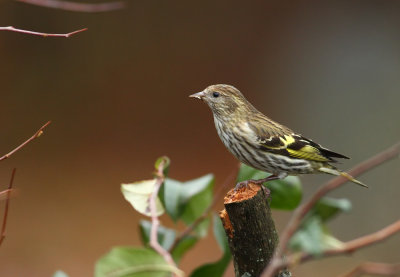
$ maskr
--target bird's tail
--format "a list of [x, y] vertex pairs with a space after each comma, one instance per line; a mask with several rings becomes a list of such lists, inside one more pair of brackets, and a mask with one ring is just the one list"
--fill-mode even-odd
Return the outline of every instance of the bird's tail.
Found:
[[359, 181], [354, 178], [349, 174], [347, 173], [334, 168], [321, 167], [321, 168], [317, 169], [322, 172], [337, 176], [342, 176], [349, 180], [350, 181], [361, 186], [368, 188], [368, 186]]

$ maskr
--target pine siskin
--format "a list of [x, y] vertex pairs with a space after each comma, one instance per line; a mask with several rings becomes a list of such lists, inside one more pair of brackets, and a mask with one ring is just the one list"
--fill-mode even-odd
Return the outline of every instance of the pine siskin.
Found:
[[224, 144], [231, 153], [242, 162], [254, 168], [271, 173], [269, 177], [258, 180], [250, 180], [239, 183], [236, 187], [246, 185], [250, 182], [260, 184], [272, 180], [284, 178], [289, 175], [320, 173], [326, 173], [338, 176], [340, 175], [357, 184], [368, 187], [345, 172], [341, 171], [330, 163], [336, 162], [334, 158], [350, 159], [345, 156], [329, 150], [282, 125], [273, 121], [259, 111], [250, 103], [246, 99], [239, 90], [229, 85], [220, 84], [210, 86], [204, 90], [189, 96], [203, 100], [208, 104], [212, 111], [216, 128], [219, 136]]

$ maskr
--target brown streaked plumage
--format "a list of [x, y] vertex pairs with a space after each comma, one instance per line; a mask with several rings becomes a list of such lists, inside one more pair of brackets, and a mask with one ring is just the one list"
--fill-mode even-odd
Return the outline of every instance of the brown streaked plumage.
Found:
[[[242, 162], [257, 169], [273, 174], [265, 179], [251, 181], [259, 184], [271, 180], [284, 178], [288, 175], [308, 174], [321, 172], [336, 175], [341, 175], [359, 185], [366, 186], [345, 172], [339, 170], [330, 163], [336, 162], [335, 158], [349, 158], [341, 154], [331, 151], [293, 131], [287, 127], [275, 122], [257, 110], [243, 95], [239, 90], [230, 85], [220, 84], [208, 86], [205, 90], [189, 96], [203, 100], [207, 104], [213, 113], [215, 125], [219, 136], [224, 144], [231, 153]], [[237, 185], [248, 184], [246, 182]]]

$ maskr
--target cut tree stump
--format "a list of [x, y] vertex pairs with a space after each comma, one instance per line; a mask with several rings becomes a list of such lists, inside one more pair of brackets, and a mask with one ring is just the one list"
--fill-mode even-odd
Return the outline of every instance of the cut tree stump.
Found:
[[[232, 254], [236, 277], [253, 277], [260, 276], [261, 274], [272, 258], [279, 239], [272, 217], [268, 201], [269, 194], [269, 190], [263, 186], [256, 185], [250, 183], [247, 188], [241, 188], [236, 191], [232, 190], [228, 192], [224, 199], [224, 203], [225, 209], [219, 213], [228, 239], [230, 249]], [[282, 271], [275, 276], [286, 277], [291, 276], [290, 272], [286, 271]]]

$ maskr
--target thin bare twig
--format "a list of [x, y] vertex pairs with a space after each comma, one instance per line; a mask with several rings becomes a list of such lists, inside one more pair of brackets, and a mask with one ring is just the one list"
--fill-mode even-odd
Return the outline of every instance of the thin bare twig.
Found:
[[47, 127], [51, 122], [52, 121], [49, 121], [41, 127], [35, 134], [23, 143], [7, 154], [1, 157], [0, 156], [0, 161], [4, 160], [8, 158], [13, 154], [22, 148], [35, 139], [41, 135], [42, 135], [43, 131], [43, 129]]
[[[15, 167], [12, 172], [11, 178], [8, 189], [4, 191], [3, 190], [0, 194], [6, 193], [6, 201], [4, 214], [0, 237], [0, 245], [1, 245], [5, 237], [5, 233], [6, 225], [8, 214], [9, 204], [10, 198], [10, 194], [12, 190], [12, 186], [16, 170]], [[52, 121], [49, 121], [41, 127], [34, 135], [17, 147], [7, 154], [1, 157], [0, 156], [0, 161], [4, 160], [8, 158], [16, 152], [41, 135], [43, 133], [43, 129], [47, 127], [51, 122]]]
[[[177, 268], [176, 264], [172, 258], [171, 254], [160, 245], [158, 241], [158, 229], [160, 222], [157, 215], [156, 206], [156, 201], [158, 194], [159, 190], [165, 179], [164, 172], [163, 174], [165, 162], [163, 159], [159, 164], [157, 169], [156, 176], [157, 176], [155, 185], [154, 190], [151, 195], [149, 202], [151, 217], [152, 224], [150, 234], [150, 246], [163, 257], [166, 262], [173, 267]], [[178, 275], [173, 273], [174, 276]]]
[[366, 246], [380, 242], [392, 236], [396, 233], [400, 231], [400, 220], [397, 221], [378, 231], [352, 240], [345, 243], [344, 247], [341, 247], [337, 249], [327, 250], [326, 253], [328, 255], [335, 255], [343, 253], [351, 253], [357, 250]]
[[20, 29], [16, 28], [12, 26], [8, 26], [6, 27], [0, 27], [0, 31], [9, 31], [22, 33], [27, 34], [44, 37], [67, 37], [67, 38], [75, 34], [88, 30], [88, 28], [86, 28], [78, 30], [68, 33], [61, 34], [49, 33], [38, 32]]
[[[297, 230], [300, 225], [302, 220], [305, 216], [318, 201], [320, 199], [329, 192], [341, 186], [348, 181], [346, 178], [340, 176], [333, 179], [322, 185], [310, 199], [296, 209], [292, 217], [284, 230], [280, 239], [280, 247], [275, 251], [274, 257], [262, 276], [267, 277], [271, 277], [277, 271], [279, 266], [281, 263], [281, 257], [286, 250], [290, 239]], [[385, 162], [398, 156], [400, 151], [400, 143], [398, 143], [367, 160], [359, 164], [349, 171], [350, 174], [355, 177]]]
[[372, 275], [391, 276], [397, 276], [400, 272], [400, 264], [390, 264], [380, 263], [370, 262], [366, 262], [359, 265], [349, 272], [339, 276], [340, 277], [355, 277], [360, 276], [366, 274]]
[[111, 11], [121, 9], [125, 7], [125, 3], [120, 1], [101, 3], [95, 3], [91, 4], [87, 3], [83, 3], [67, 1], [55, 0], [16, 0], [16, 1], [30, 4], [45, 7], [64, 10], [78, 12], [86, 12], [90, 13]]
[[[350, 254], [357, 250], [371, 245], [382, 241], [388, 238], [398, 232], [400, 232], [400, 220], [395, 222], [378, 231], [355, 239], [344, 243], [342, 247], [339, 248], [329, 249], [323, 252], [322, 256], [328, 257], [329, 256], [333, 256], [343, 254]], [[307, 253], [303, 253], [301, 257], [301, 262], [307, 261], [313, 258], [313, 256]]]
[[2, 226], [1, 230], [0, 241], [0, 245], [1, 245], [5, 237], [5, 233], [7, 220], [9, 207], [10, 195], [12, 188], [13, 183], [16, 171], [15, 167], [12, 172], [12, 173], [9, 185], [7, 191], [7, 195], [5, 207], [4, 213]]
[[211, 203], [206, 209], [200, 217], [199, 217], [190, 225], [179, 234], [170, 248], [170, 251], [174, 250], [177, 245], [188, 235], [202, 222], [208, 217], [213, 208], [220, 198], [225, 191], [225, 188], [230, 184], [230, 180], [234, 177], [237, 170], [233, 170], [228, 176], [223, 183], [219, 188], [215, 194], [213, 199]]

